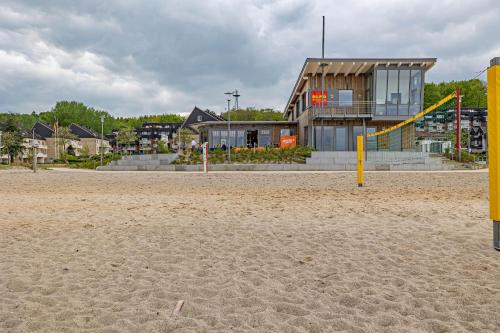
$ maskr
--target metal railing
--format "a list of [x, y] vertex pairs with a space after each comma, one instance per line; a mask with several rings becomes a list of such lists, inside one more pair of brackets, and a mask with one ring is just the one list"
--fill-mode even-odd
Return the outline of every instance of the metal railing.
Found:
[[370, 117], [373, 115], [375, 108], [375, 102], [369, 101], [355, 101], [351, 103], [341, 103], [337, 102], [331, 103], [322, 107], [320, 105], [312, 106], [306, 108], [310, 111], [312, 118], [347, 118]]

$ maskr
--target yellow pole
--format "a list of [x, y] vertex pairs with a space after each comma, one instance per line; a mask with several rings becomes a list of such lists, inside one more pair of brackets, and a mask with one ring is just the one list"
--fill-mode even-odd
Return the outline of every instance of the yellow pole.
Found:
[[358, 174], [358, 187], [362, 187], [363, 186], [364, 170], [364, 149], [363, 142], [364, 144], [363, 136], [357, 136], [357, 158], [358, 164], [357, 162]]
[[487, 74], [488, 82], [488, 89], [487, 93], [488, 103], [488, 149], [489, 171], [490, 208], [490, 216], [493, 221], [494, 240], [494, 248], [500, 251], [500, 163], [500, 57], [492, 58]]

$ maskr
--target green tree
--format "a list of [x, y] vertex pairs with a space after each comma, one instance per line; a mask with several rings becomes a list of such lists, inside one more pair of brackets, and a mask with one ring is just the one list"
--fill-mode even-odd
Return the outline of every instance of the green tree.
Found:
[[188, 128], [179, 128], [177, 131], [177, 142], [181, 149], [185, 149], [190, 143], [192, 139], [193, 131]]
[[[468, 146], [469, 138], [469, 133], [467, 129], [463, 129], [462, 127], [461, 131], [461, 135], [460, 138], [461, 146], [462, 148]], [[448, 131], [446, 134], [446, 139], [452, 143], [452, 147], [455, 147], [456, 141], [456, 131]]]
[[68, 160], [67, 154], [68, 155], [74, 155], [74, 152], [68, 150], [71, 141], [77, 139], [77, 136], [70, 131], [69, 127], [64, 126], [59, 128], [57, 132], [57, 141], [58, 148], [60, 155], [64, 160], [67, 164]]
[[161, 154], [168, 153], [171, 151], [167, 146], [163, 140], [159, 140], [158, 143], [157, 149], [157, 153]]
[[[230, 116], [231, 120], [236, 121], [276, 121], [283, 120], [283, 113], [280, 111], [276, 111], [270, 108], [264, 109], [258, 109], [251, 107], [244, 109], [234, 110], [230, 112]], [[228, 115], [226, 111], [225, 113], [221, 114], [224, 118], [228, 119]]]
[[130, 127], [125, 127], [120, 129], [117, 135], [117, 143], [120, 145], [124, 146], [132, 144], [136, 142], [137, 138], [137, 136], [134, 130]]
[[469, 107], [473, 108], [482, 107], [487, 107], [487, 90], [484, 82], [477, 79], [472, 80], [460, 81], [442, 82], [437, 84], [435, 83], [426, 83], [424, 93], [424, 107], [430, 106], [451, 93], [460, 87], [462, 98], [461, 106], [466, 108]]
[[2, 149], [0, 154], [7, 154], [9, 157], [9, 163], [13, 162], [18, 155], [24, 150], [23, 144], [23, 140], [19, 132], [15, 131], [8, 131], [2, 133]]

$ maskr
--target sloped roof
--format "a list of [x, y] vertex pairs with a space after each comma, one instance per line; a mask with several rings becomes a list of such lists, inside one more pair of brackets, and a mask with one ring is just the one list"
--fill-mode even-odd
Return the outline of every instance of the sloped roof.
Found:
[[71, 132], [80, 138], [101, 138], [99, 137], [101, 136], [92, 130], [84, 126], [76, 124], [72, 123], [69, 128]]
[[199, 123], [195, 117], [197, 116], [195, 115], [200, 115], [204, 116], [205, 119], [202, 121], [225, 121], [224, 117], [219, 116], [214, 112], [207, 109], [203, 110], [195, 106], [194, 108], [186, 119], [181, 126], [181, 128], [183, 128], [189, 126], [194, 123]]

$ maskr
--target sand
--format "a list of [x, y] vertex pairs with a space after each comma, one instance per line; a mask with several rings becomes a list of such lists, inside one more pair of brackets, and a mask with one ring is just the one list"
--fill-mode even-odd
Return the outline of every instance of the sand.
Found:
[[[356, 188], [355, 173], [214, 173], [207, 176], [197, 173], [57, 171], [0, 171], [0, 332], [338, 332], [500, 332], [500, 253], [492, 249], [492, 227], [488, 217], [487, 172], [389, 173], [366, 173], [366, 188]], [[179, 300], [185, 301], [178, 314], [172, 314]]]

